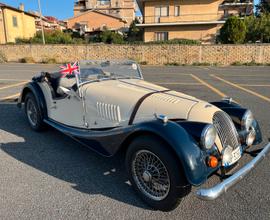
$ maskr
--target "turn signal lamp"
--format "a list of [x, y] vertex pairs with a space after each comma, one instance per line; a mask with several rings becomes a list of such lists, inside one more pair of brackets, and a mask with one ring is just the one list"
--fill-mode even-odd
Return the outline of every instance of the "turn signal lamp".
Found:
[[216, 168], [218, 165], [218, 159], [214, 156], [210, 156], [208, 159], [208, 166], [212, 168]]

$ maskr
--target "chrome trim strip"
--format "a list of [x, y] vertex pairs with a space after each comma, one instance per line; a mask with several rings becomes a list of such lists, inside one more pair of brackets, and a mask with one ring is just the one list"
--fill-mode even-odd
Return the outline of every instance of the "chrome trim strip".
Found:
[[234, 174], [220, 183], [212, 187], [207, 189], [202, 188], [197, 190], [196, 192], [196, 196], [200, 199], [205, 200], [213, 200], [217, 198], [222, 194], [228, 191], [228, 189], [234, 185], [238, 182], [252, 170], [260, 161], [266, 157], [267, 153], [269, 153], [270, 149], [270, 143], [268, 143], [260, 153], [251, 161], [244, 166]]

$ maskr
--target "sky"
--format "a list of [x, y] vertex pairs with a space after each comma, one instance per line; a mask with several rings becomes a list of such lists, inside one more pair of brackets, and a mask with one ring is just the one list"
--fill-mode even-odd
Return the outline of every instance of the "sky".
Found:
[[[73, 16], [73, 6], [74, 0], [39, 0], [41, 1], [42, 13], [45, 16], [53, 16], [63, 20], [69, 18]], [[27, 11], [31, 10], [36, 11], [38, 11], [38, 0], [0, 0], [0, 4], [2, 1], [2, 3], [7, 4], [14, 7], [18, 7], [21, 2], [25, 5], [25, 10]], [[259, 0], [254, 0], [255, 4], [257, 4]]]
[[[45, 16], [53, 16], [58, 18], [59, 19], [65, 19], [69, 18], [73, 16], [73, 8], [74, 0], [40, 0], [41, 3], [42, 13]], [[3, 3], [14, 7], [18, 7], [21, 2], [25, 5], [25, 10], [27, 11], [31, 10], [34, 11], [38, 11], [38, 0], [0, 0], [0, 3]]]

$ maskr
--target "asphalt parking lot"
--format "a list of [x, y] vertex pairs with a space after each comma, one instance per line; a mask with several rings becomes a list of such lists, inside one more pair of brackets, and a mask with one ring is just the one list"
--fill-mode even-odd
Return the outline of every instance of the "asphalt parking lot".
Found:
[[[257, 166], [255, 170], [238, 184], [220, 198], [214, 201], [208, 202], [199, 200], [192, 193], [184, 199], [177, 209], [168, 213], [152, 210], [141, 201], [133, 191], [127, 180], [124, 164], [124, 156], [119, 154], [112, 158], [104, 158], [78, 144], [69, 138], [52, 129], [41, 133], [34, 133], [29, 127], [23, 113], [16, 106], [14, 101], [18, 96], [21, 88], [36, 72], [57, 70], [57, 66], [53, 65], [7, 64], [0, 64], [0, 71], [0, 219], [156, 219], [270, 219], [270, 156]], [[270, 136], [270, 67], [143, 67], [145, 80], [210, 101], [218, 100], [225, 96], [233, 97], [237, 101], [252, 110], [261, 125], [265, 144]], [[250, 160], [251, 156], [245, 156], [239, 164], [242, 165]], [[217, 181], [216, 177], [211, 181]]]

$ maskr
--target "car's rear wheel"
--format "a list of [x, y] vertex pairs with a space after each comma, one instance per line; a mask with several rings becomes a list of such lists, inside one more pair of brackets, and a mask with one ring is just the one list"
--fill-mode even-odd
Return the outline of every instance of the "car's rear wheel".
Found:
[[127, 151], [126, 158], [126, 164], [129, 177], [130, 180], [135, 189], [143, 200], [155, 209], [166, 211], [170, 211], [177, 207], [181, 200], [181, 198], [189, 193], [191, 188], [187, 181], [181, 166], [176, 158], [170, 150], [165, 142], [154, 136], [140, 136], [131, 143]]
[[33, 94], [32, 93], [28, 93], [25, 98], [25, 112], [29, 123], [32, 129], [36, 131], [40, 131], [44, 129], [45, 127], [42, 116], [42, 113], [41, 113], [37, 104], [37, 102]]

